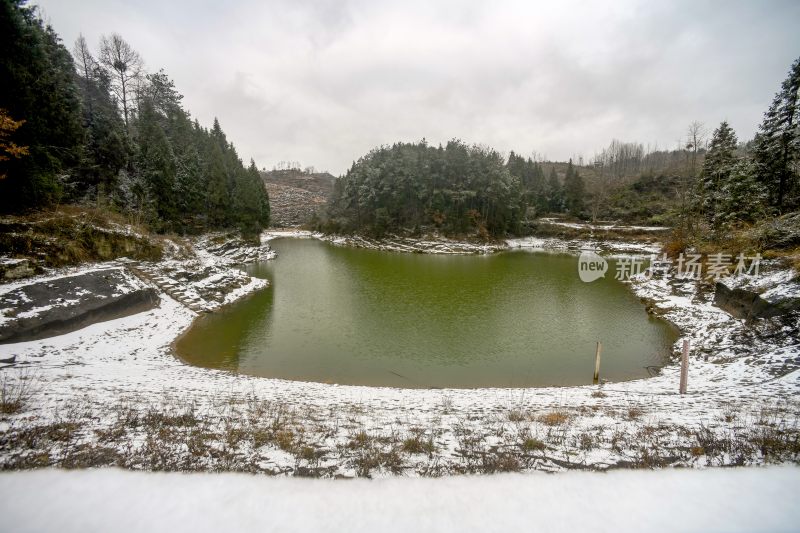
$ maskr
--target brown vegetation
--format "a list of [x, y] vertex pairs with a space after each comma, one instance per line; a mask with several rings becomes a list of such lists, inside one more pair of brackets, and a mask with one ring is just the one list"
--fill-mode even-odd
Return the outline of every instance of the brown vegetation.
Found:
[[154, 261], [162, 258], [161, 238], [150, 237], [146, 230], [125, 225], [123, 218], [100, 209], [90, 208], [62, 207], [52, 212], [42, 212], [25, 216], [5, 217], [0, 220], [0, 255], [28, 259], [39, 269], [75, 265], [92, 261], [106, 261], [125, 256], [132, 259]]

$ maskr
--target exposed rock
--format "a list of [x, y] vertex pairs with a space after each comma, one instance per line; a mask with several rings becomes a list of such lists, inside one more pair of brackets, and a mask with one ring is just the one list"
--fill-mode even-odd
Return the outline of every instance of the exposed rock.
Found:
[[263, 173], [262, 176], [266, 183], [276, 183], [290, 186], [305, 190], [325, 196], [329, 196], [333, 191], [333, 185], [336, 179], [334, 176], [327, 172], [308, 172], [297, 169], [288, 169], [286, 170], [275, 170]]
[[156, 307], [160, 301], [157, 292], [128, 277], [119, 267], [29, 284], [0, 294], [0, 310], [4, 314], [0, 319], [0, 343], [29, 341], [68, 333], [95, 323], [123, 317]]
[[[121, 226], [110, 221], [99, 219], [89, 213], [80, 213], [76, 215], [58, 213], [53, 216], [35, 215], [24, 217], [0, 217], [0, 255], [7, 257], [0, 261], [0, 282], [40, 274], [48, 269], [99, 261], [108, 261], [124, 257], [136, 260], [153, 261], [162, 259], [163, 252], [160, 240], [136, 233], [130, 226]], [[6, 263], [25, 259], [28, 263], [28, 269], [19, 264], [15, 268], [8, 269]]]
[[234, 235], [213, 235], [211, 236], [202, 238], [197, 241], [197, 247], [224, 260], [229, 264], [244, 264], [265, 261], [275, 258], [276, 254], [270, 247], [269, 243], [263, 242], [254, 243], [245, 241], [241, 237]]
[[36, 274], [36, 271], [28, 259], [18, 259], [4, 258], [0, 260], [0, 281], [10, 281], [32, 276]]
[[276, 227], [296, 227], [308, 223], [314, 215], [319, 213], [325, 206], [333, 190], [334, 176], [326, 172], [320, 173], [307, 173], [294, 168], [289, 170], [276, 170], [262, 174], [270, 198], [271, 214], [271, 224]]
[[760, 297], [757, 293], [744, 289], [739, 288], [731, 289], [722, 283], [716, 283], [714, 299], [714, 304], [736, 318], [745, 319], [753, 319], [768, 318], [785, 315], [800, 308], [800, 300], [790, 299], [770, 302]]
[[485, 242], [479, 241], [471, 242], [451, 240], [441, 236], [433, 235], [418, 238], [390, 235], [380, 239], [374, 239], [357, 235], [327, 235], [319, 237], [336, 245], [395, 252], [462, 255], [469, 254], [487, 254], [499, 252], [505, 250], [507, 245], [502, 242]]

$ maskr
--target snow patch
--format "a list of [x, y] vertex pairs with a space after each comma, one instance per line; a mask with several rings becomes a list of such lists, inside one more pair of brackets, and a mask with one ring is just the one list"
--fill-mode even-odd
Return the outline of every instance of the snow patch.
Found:
[[533, 529], [552, 532], [617, 531], [663, 532], [704, 531], [750, 532], [755, 531], [796, 531], [800, 516], [796, 499], [800, 489], [800, 468], [785, 466], [771, 468], [655, 471], [617, 471], [605, 474], [570, 472], [555, 476], [545, 474], [474, 476], [434, 479], [396, 479], [340, 481], [272, 478], [242, 474], [177, 474], [132, 472], [113, 469], [78, 471], [43, 470], [0, 474], [0, 511], [5, 529], [18, 532], [51, 531], [83, 533], [87, 531], [140, 531], [245, 532], [275, 531], [298, 532], [410, 532], [527, 531]]

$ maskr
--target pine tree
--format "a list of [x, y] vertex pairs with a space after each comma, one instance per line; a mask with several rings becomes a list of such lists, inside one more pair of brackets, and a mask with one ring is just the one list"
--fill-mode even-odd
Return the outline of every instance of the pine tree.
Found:
[[93, 58], [82, 35], [76, 42], [73, 52], [77, 62], [77, 85], [80, 92], [82, 103], [83, 125], [86, 132], [86, 141], [81, 162], [75, 173], [72, 185], [78, 190], [72, 193], [72, 198], [79, 198], [82, 193], [102, 195], [109, 194], [116, 188], [119, 171], [128, 165], [131, 148], [124, 125], [111, 94], [110, 81], [106, 73]]
[[140, 112], [137, 123], [139, 133], [138, 142], [139, 151], [136, 158], [138, 171], [142, 177], [160, 220], [154, 222], [155, 227], [170, 228], [177, 218], [176, 200], [174, 192], [175, 188], [176, 165], [173, 152], [166, 134], [158, 123], [158, 117], [150, 101], [144, 100], [140, 108]]
[[723, 121], [713, 134], [711, 142], [703, 164], [700, 181], [699, 208], [706, 218], [717, 228], [722, 220], [720, 216], [720, 204], [725, 194], [724, 190], [730, 179], [734, 166], [738, 161], [736, 156], [737, 138], [735, 133], [726, 121]]
[[176, 168], [174, 187], [174, 192], [176, 199], [176, 205], [181, 221], [181, 226], [185, 231], [189, 225], [192, 230], [196, 229], [194, 221], [203, 212], [205, 194], [203, 184], [203, 177], [202, 173], [203, 167], [201, 158], [195, 146], [189, 145], [175, 158]]
[[44, 25], [33, 8], [24, 7], [22, 0], [0, 0], [0, 187], [0, 209], [16, 210], [43, 205], [54, 199], [81, 201], [100, 199], [113, 191], [114, 206], [132, 214], [137, 222], [147, 222], [159, 232], [173, 229], [199, 231], [236, 225], [255, 233], [269, 223], [269, 199], [254, 161], [247, 170], [216, 120], [210, 133], [199, 126], [181, 106], [182, 97], [164, 71], [145, 76], [140, 56], [118, 34], [102, 39], [99, 59], [95, 59], [82, 35], [75, 43], [74, 60], [51, 28]]
[[358, 160], [336, 184], [328, 213], [327, 228], [337, 231], [358, 231], [375, 234], [391, 231], [417, 231], [425, 225], [434, 224], [438, 230], [456, 234], [475, 233], [483, 237], [504, 235], [518, 230], [526, 208], [520, 180], [509, 171], [508, 166], [498, 152], [484, 147], [467, 145], [458, 140], [452, 140], [444, 147], [430, 147], [424, 141], [415, 144], [399, 143], [374, 149]]
[[256, 235], [269, 224], [269, 202], [264, 183], [252, 158], [249, 168], [238, 173], [232, 196], [232, 202], [235, 221], [243, 235], [250, 236]]
[[800, 161], [800, 90], [800, 57], [792, 65], [788, 75], [765, 115], [755, 140], [754, 159], [758, 178], [769, 190], [769, 203], [780, 211], [798, 206], [798, 176]]
[[583, 179], [575, 169], [570, 158], [568, 165], [564, 182], [564, 201], [567, 211], [571, 216], [578, 217], [582, 215], [584, 207], [584, 202], [585, 188]]
[[80, 117], [80, 102], [74, 81], [74, 66], [69, 52], [64, 48], [55, 32], [37, 17], [36, 8], [24, 7], [19, 0], [1, 0], [0, 5], [0, 105], [14, 120], [24, 122], [14, 134], [16, 145], [28, 147], [30, 155], [5, 161], [6, 179], [0, 180], [0, 209], [13, 210], [45, 204], [55, 199], [61, 191], [57, 176], [74, 165], [79, 161], [84, 138]]
[[763, 184], [757, 179], [753, 163], [745, 158], [734, 163], [731, 168], [726, 180], [722, 185], [719, 196], [717, 217], [720, 224], [729, 224], [739, 222], [751, 222], [764, 217], [766, 213], [767, 197], [767, 192]]
[[254, 160], [252, 158], [248, 170], [252, 184], [254, 182], [255, 194], [257, 201], [256, 220], [263, 230], [269, 226], [271, 217], [271, 208], [268, 193], [265, 184]]
[[557, 173], [555, 167], [553, 166], [549, 175], [547, 186], [547, 202], [549, 211], [554, 212], [561, 212], [563, 209], [563, 189], [561, 184], [558, 179]]
[[206, 169], [207, 183], [205, 207], [205, 212], [207, 216], [209, 226], [214, 227], [220, 227], [225, 226], [228, 222], [228, 207], [230, 204], [230, 196], [227, 187], [227, 178], [224, 163], [224, 157], [221, 149], [217, 143], [212, 141], [210, 144]]

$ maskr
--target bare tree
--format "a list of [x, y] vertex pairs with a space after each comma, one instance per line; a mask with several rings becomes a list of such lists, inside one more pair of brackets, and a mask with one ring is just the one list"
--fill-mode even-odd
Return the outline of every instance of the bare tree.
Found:
[[113, 90], [122, 107], [126, 128], [128, 128], [132, 97], [139, 85], [139, 81], [142, 76], [143, 63], [139, 54], [119, 35], [115, 33], [101, 38], [100, 62], [110, 75]]
[[684, 171], [682, 175], [681, 185], [679, 193], [681, 205], [681, 214], [682, 224], [690, 231], [692, 227], [691, 219], [688, 215], [688, 208], [689, 190], [695, 182], [697, 178], [697, 165], [698, 151], [704, 142], [707, 134], [707, 130], [702, 122], [698, 121], [692, 121], [688, 127], [687, 132], [687, 138], [685, 148], [688, 154], [692, 154], [689, 158], [688, 172]]
[[697, 154], [701, 144], [703, 143], [707, 134], [707, 131], [703, 123], [698, 121], [694, 121], [688, 126], [687, 137], [687, 142], [686, 149], [692, 152], [691, 167], [691, 176], [696, 177]]
[[618, 182], [622, 182], [624, 178], [630, 178], [636, 175], [640, 172], [644, 159], [648, 155], [641, 143], [622, 142], [614, 138], [610, 145], [602, 150], [599, 154], [596, 154], [590, 163], [598, 169], [600, 174], [605, 174], [606, 169]]
[[79, 77], [83, 79], [86, 97], [86, 102], [90, 116], [94, 115], [93, 93], [89, 88], [92, 81], [96, 77], [99, 66], [92, 54], [82, 34], [79, 35], [74, 44], [72, 53], [74, 58]]
[[89, 49], [85, 39], [81, 33], [76, 40], [73, 47], [73, 54], [79, 74], [85, 79], [88, 80], [93, 78], [95, 70], [98, 66], [98, 63], [92, 55]]

